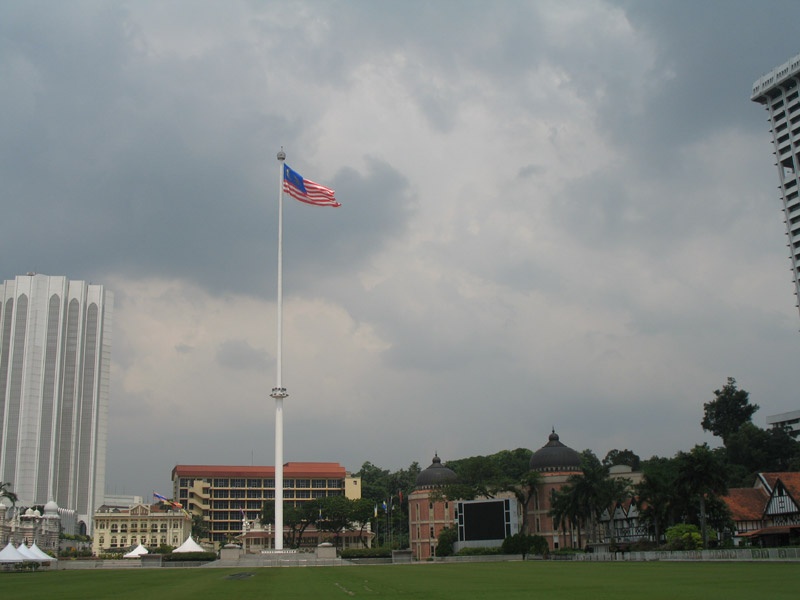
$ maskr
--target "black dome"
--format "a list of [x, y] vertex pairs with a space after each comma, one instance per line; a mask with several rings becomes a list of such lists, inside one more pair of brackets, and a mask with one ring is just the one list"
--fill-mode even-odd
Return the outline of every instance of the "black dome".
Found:
[[581, 458], [578, 452], [568, 447], [559, 441], [559, 436], [553, 431], [549, 437], [549, 442], [533, 454], [530, 460], [529, 466], [531, 471], [544, 472], [581, 472]]
[[416, 489], [428, 489], [437, 487], [445, 484], [454, 482], [457, 478], [455, 472], [441, 464], [441, 459], [435, 454], [431, 465], [420, 473], [416, 479]]

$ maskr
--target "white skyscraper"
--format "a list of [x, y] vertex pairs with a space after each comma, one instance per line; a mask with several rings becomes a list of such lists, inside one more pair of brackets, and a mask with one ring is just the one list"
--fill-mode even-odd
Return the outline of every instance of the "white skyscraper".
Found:
[[45, 504], [52, 498], [61, 507], [75, 510], [89, 530], [94, 509], [102, 503], [104, 490], [113, 294], [100, 285], [88, 285], [82, 281], [69, 281], [66, 277], [30, 274], [3, 282], [0, 289], [0, 471], [2, 481], [11, 483], [20, 505]]
[[759, 78], [754, 84], [751, 100], [765, 106], [768, 111], [777, 165], [786, 226], [796, 295], [800, 299], [800, 100], [798, 96], [800, 79], [800, 54]]

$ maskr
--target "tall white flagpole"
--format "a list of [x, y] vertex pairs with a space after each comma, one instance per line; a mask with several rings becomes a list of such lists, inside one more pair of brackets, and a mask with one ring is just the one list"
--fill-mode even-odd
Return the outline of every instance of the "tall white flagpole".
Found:
[[271, 397], [275, 399], [275, 511], [274, 550], [283, 550], [283, 399], [289, 395], [282, 385], [282, 234], [283, 169], [286, 154], [282, 150], [276, 155], [280, 166], [279, 181], [278, 242], [277, 301], [277, 345], [276, 368], [276, 386], [272, 390]]

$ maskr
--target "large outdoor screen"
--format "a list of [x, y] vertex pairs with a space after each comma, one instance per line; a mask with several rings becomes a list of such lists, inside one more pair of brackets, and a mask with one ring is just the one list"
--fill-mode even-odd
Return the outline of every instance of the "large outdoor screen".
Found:
[[460, 504], [459, 522], [463, 524], [463, 539], [459, 536], [460, 541], [497, 540], [502, 540], [508, 535], [509, 523], [508, 524], [507, 500], [489, 500], [476, 502], [465, 502]]

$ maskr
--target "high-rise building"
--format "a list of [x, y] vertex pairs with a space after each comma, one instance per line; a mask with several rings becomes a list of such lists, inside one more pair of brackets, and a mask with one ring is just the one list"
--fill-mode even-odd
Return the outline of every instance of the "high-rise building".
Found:
[[20, 506], [43, 505], [53, 499], [61, 508], [74, 509], [89, 531], [95, 507], [102, 505], [104, 493], [113, 295], [102, 286], [69, 280], [62, 276], [48, 276], [30, 273], [4, 282], [0, 288], [0, 459], [0, 477], [18, 497]]
[[[761, 77], [754, 83], [751, 100], [765, 106], [768, 111], [779, 178], [779, 184], [782, 200], [796, 296], [800, 299], [800, 99], [798, 95], [800, 79], [800, 54]], [[796, 305], [800, 307], [800, 301]]]

